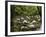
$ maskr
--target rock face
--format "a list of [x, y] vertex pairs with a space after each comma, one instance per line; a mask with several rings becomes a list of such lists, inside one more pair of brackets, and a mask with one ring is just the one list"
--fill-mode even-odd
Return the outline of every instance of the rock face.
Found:
[[11, 19], [11, 30], [12, 32], [15, 31], [13, 32], [18, 31], [32, 31], [40, 29], [41, 24], [41, 20], [39, 15], [35, 15], [37, 16], [16, 16]]

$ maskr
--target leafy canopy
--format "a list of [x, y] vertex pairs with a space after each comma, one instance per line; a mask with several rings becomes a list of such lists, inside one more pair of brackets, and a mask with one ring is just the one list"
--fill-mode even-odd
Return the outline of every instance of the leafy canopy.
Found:
[[36, 6], [31, 6], [19, 5], [12, 5], [11, 7], [11, 11], [13, 16], [20, 15], [27, 15], [28, 16], [35, 15], [39, 14], [38, 7]]

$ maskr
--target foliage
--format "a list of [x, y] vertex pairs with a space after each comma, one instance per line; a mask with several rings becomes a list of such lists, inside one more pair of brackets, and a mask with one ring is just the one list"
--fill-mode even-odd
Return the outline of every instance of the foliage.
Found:
[[[19, 5], [11, 5], [11, 30], [12, 32], [19, 31], [31, 31], [29, 30], [33, 31], [31, 30], [36, 30], [40, 28], [41, 24], [41, 17], [42, 7], [40, 6], [31, 6]], [[31, 27], [31, 25], [34, 25], [34, 27]], [[25, 21], [27, 22], [24, 22]], [[34, 21], [36, 22], [33, 22]]]

